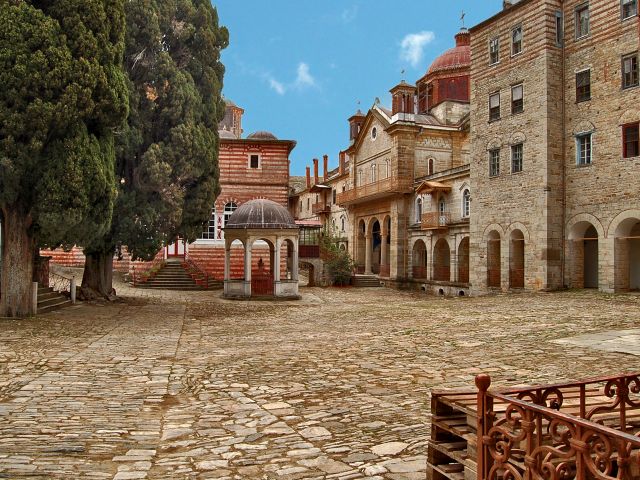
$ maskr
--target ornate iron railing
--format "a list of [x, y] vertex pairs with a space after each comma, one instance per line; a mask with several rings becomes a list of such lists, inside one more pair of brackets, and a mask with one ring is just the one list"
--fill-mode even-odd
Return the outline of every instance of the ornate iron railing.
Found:
[[606, 480], [640, 478], [640, 376], [635, 374], [615, 377], [606, 377], [580, 382], [501, 391], [488, 391], [491, 378], [482, 374], [476, 378], [478, 415], [478, 480], [580, 480], [593, 479]]
[[451, 214], [447, 212], [427, 212], [422, 215], [421, 220], [421, 227], [423, 230], [440, 229], [447, 228], [451, 222]]
[[145, 265], [136, 270], [136, 265], [133, 265], [132, 270], [132, 283], [134, 287], [147, 281], [156, 273], [163, 267], [166, 261], [163, 257], [157, 257], [152, 261], [151, 265]]

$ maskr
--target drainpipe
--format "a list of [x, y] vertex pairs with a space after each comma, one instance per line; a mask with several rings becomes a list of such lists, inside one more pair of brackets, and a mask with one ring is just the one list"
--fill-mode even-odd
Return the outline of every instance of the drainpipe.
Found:
[[564, 2], [561, 2], [562, 8], [562, 20], [563, 24], [562, 33], [562, 40], [560, 48], [561, 52], [561, 69], [562, 93], [561, 97], [562, 105], [561, 109], [562, 129], [561, 149], [562, 163], [562, 201], [561, 250], [561, 287], [566, 286], [565, 276], [566, 272], [566, 189], [566, 115], [565, 100], [566, 102], [565, 87], [566, 76], [565, 73], [565, 15]]

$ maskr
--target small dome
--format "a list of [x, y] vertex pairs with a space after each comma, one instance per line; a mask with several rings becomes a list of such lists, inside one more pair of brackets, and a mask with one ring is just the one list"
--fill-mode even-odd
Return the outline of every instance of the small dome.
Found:
[[227, 222], [225, 229], [294, 229], [298, 228], [288, 209], [270, 200], [264, 199], [256, 199], [245, 203], [236, 209]]
[[247, 137], [248, 139], [263, 140], [277, 140], [276, 136], [270, 132], [266, 131], [258, 131], [251, 134]]
[[219, 138], [224, 139], [237, 139], [237, 136], [232, 132], [228, 130], [224, 129], [218, 131], [219, 137]]
[[462, 29], [456, 36], [456, 47], [448, 50], [434, 60], [429, 69], [426, 75], [430, 75], [435, 73], [466, 68], [470, 68], [471, 61], [470, 50], [470, 34], [467, 29]]

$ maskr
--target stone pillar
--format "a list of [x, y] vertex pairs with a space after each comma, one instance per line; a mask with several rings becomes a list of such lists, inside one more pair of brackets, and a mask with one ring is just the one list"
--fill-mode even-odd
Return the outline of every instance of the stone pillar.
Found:
[[[454, 245], [454, 248], [450, 248], [450, 273], [449, 277], [451, 282], [458, 282], [458, 270], [457, 265], [458, 263], [456, 246]], [[458, 241], [457, 240], [454, 235], [454, 244]]]
[[299, 240], [297, 239], [293, 243], [292, 275], [292, 279], [295, 281], [299, 281]]
[[244, 278], [245, 282], [251, 282], [252, 266], [252, 243], [248, 238], [245, 245], [244, 260]]
[[280, 267], [281, 257], [281, 249], [282, 243], [281, 239], [276, 237], [275, 248], [273, 259], [273, 267], [274, 283], [280, 281], [281, 277]]
[[383, 228], [383, 234], [381, 240], [381, 260], [380, 264], [383, 265], [389, 265], [388, 252], [387, 237], [388, 239], [389, 232], [386, 232]]
[[[612, 236], [607, 238], [600, 238], [598, 242], [598, 257], [599, 269], [598, 276], [599, 290], [603, 292], [612, 293], [615, 291], [615, 247], [616, 241], [615, 237]], [[628, 259], [626, 259], [626, 263], [628, 266]]]
[[365, 274], [370, 275], [372, 274], [372, 235], [367, 233], [365, 236]]
[[224, 269], [224, 279], [225, 281], [230, 280], [230, 260], [231, 250], [230, 246], [228, 242], [225, 242], [225, 248]]

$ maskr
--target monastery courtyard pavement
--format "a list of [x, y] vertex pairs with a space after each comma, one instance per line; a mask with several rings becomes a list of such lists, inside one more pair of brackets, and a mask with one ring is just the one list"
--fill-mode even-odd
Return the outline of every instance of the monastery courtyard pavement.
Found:
[[220, 292], [166, 292], [134, 291], [120, 284], [124, 303], [81, 305], [27, 321], [0, 320], [0, 478], [190, 479], [195, 478], [254, 479], [384, 479], [407, 480], [424, 478], [431, 388], [472, 387], [477, 372], [491, 373], [494, 385], [565, 380], [640, 370], [640, 296], [614, 296], [583, 292], [446, 299], [385, 289], [303, 289], [304, 299], [299, 303], [231, 302], [220, 300]]

